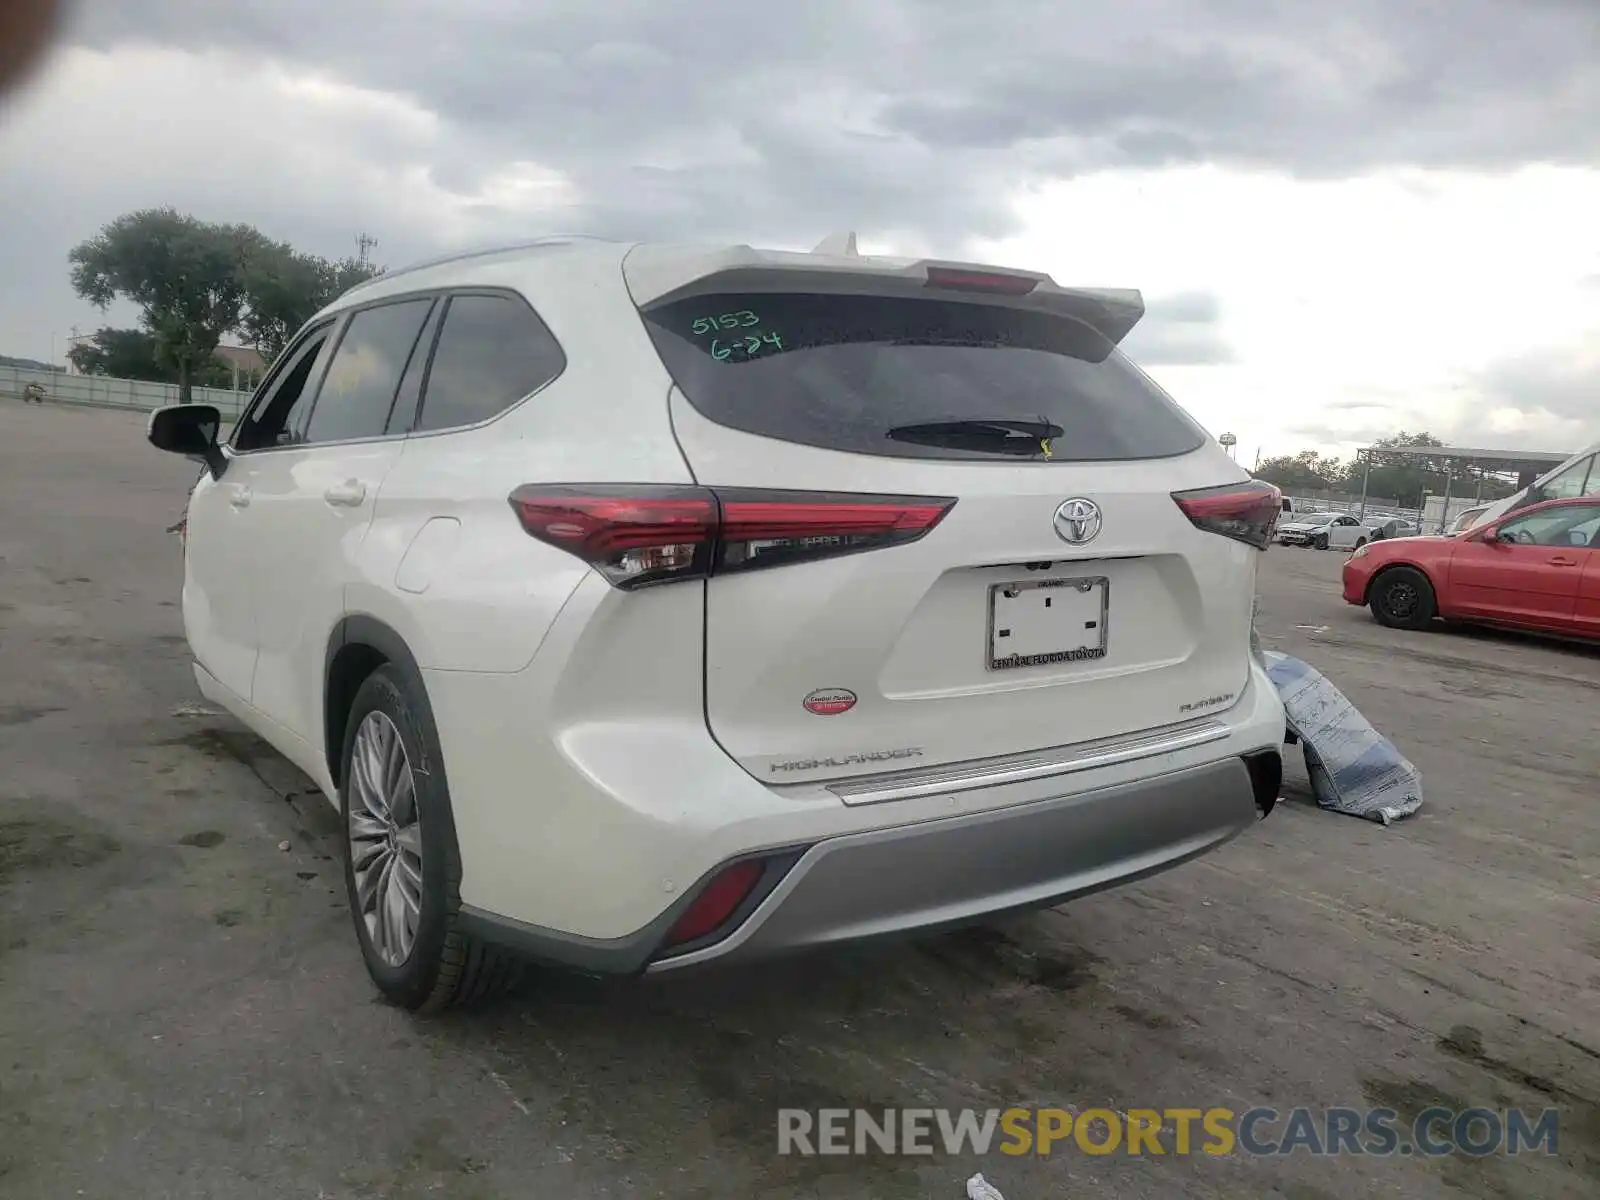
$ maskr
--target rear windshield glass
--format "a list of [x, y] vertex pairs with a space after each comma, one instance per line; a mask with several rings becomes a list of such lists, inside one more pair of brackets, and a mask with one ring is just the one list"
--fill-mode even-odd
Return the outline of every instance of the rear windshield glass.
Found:
[[1151, 459], [1185, 454], [1203, 445], [1205, 434], [1159, 387], [1087, 325], [1060, 316], [978, 303], [882, 297], [782, 293], [702, 295], [646, 312], [646, 325], [667, 368], [691, 404], [708, 419], [749, 433], [840, 451], [909, 458], [1078, 461]]

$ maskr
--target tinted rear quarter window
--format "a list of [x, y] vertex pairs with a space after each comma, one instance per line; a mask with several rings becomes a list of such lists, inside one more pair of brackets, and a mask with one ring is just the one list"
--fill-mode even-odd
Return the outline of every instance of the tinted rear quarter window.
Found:
[[[1057, 462], [1153, 459], [1188, 453], [1204, 443], [1205, 434], [1159, 387], [1089, 326], [1056, 314], [977, 303], [871, 296], [782, 293], [704, 295], [646, 311], [647, 328], [665, 365], [691, 404], [708, 419], [742, 431], [812, 446], [880, 456], [992, 460], [1021, 453], [1044, 459], [1029, 426], [1054, 426], [1049, 458]], [[996, 430], [970, 429], [971, 422], [997, 421], [1023, 431], [999, 450]]]
[[422, 299], [386, 304], [355, 312], [342, 335], [316, 398], [304, 440], [314, 444], [384, 435], [399, 384], [433, 301]]
[[473, 425], [494, 417], [558, 376], [565, 367], [565, 357], [554, 337], [527, 303], [513, 296], [465, 294], [450, 298], [426, 380], [417, 431], [431, 431]]

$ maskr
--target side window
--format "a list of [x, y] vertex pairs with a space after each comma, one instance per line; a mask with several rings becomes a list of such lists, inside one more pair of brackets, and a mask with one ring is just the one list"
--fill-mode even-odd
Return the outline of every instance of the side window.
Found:
[[295, 439], [303, 429], [321, 366], [325, 359], [334, 322], [330, 321], [310, 331], [283, 356], [279, 369], [269, 381], [259, 398], [236, 428], [232, 438], [233, 449], [242, 452], [287, 444]]
[[341, 337], [315, 401], [303, 440], [313, 444], [381, 436], [385, 432], [400, 384], [433, 301], [427, 298], [386, 304], [355, 312]]
[[[1504, 522], [1499, 528], [1499, 539], [1519, 544], [1550, 547], [1559, 546], [1587, 545], [1586, 531], [1597, 514], [1592, 505], [1573, 505], [1542, 511]], [[1584, 540], [1580, 541], [1573, 537], [1574, 532]]]
[[[1579, 498], [1587, 493], [1586, 484], [1594, 459], [1592, 455], [1569, 467], [1553, 478], [1540, 489], [1543, 498], [1550, 500]], [[1595, 483], [1600, 484], [1600, 479], [1596, 479]]]
[[561, 374], [566, 359], [554, 337], [525, 301], [504, 295], [464, 294], [450, 298], [426, 379], [417, 432], [470, 426], [495, 416]]
[[446, 304], [441, 300], [434, 305], [423, 327], [414, 352], [403, 376], [385, 431], [388, 435], [403, 435], [412, 432], [415, 426], [429, 360]]

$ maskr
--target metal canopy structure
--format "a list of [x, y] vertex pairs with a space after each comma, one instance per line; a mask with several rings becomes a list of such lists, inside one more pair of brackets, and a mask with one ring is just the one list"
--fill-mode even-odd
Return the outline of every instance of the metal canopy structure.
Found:
[[1443, 465], [1446, 482], [1444, 495], [1445, 511], [1448, 515], [1452, 487], [1458, 474], [1477, 480], [1478, 501], [1482, 496], [1482, 479], [1489, 475], [1515, 475], [1520, 489], [1527, 486], [1540, 475], [1566, 461], [1571, 453], [1430, 446], [1409, 446], [1401, 447], [1369, 446], [1357, 450], [1355, 458], [1363, 467], [1360, 518], [1364, 520], [1367, 504], [1370, 473], [1373, 466], [1410, 466], [1422, 461]]

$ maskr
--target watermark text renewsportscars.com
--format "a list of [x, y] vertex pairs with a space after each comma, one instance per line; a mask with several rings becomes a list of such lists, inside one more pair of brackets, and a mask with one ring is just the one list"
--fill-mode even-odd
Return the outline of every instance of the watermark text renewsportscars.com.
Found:
[[778, 1152], [784, 1155], [956, 1155], [1081, 1153], [1091, 1155], [1212, 1155], [1410, 1156], [1556, 1154], [1561, 1116], [1558, 1109], [1477, 1108], [1459, 1109], [1428, 1107], [1411, 1119], [1387, 1108], [1222, 1108], [1106, 1109], [1027, 1108], [993, 1109], [779, 1109], [777, 1122]]

